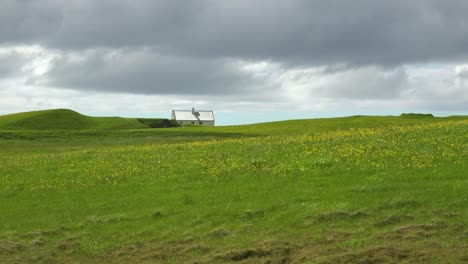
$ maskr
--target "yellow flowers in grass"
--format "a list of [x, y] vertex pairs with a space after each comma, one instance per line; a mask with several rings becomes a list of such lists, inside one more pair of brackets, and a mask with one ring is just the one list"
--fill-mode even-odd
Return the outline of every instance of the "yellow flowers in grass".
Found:
[[297, 174], [318, 174], [322, 171], [332, 169], [372, 169], [381, 170], [405, 168], [424, 168], [446, 163], [466, 163], [468, 159], [468, 120], [427, 123], [409, 126], [401, 126], [340, 130], [300, 135], [255, 137], [193, 142], [186, 143], [137, 146], [101, 147], [91, 151], [65, 152], [54, 154], [16, 154], [0, 156], [0, 189], [7, 190], [18, 188], [20, 181], [22, 188], [32, 189], [58, 189], [73, 185], [86, 186], [90, 185], [131, 183], [154, 184], [169, 178], [200, 177], [234, 177], [239, 174], [266, 175], [273, 177]]

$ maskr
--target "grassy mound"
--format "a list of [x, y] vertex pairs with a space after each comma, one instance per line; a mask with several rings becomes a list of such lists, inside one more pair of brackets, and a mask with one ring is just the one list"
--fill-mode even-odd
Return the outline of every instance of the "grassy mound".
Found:
[[92, 117], [86, 116], [74, 111], [66, 109], [55, 109], [53, 110], [48, 110], [28, 112], [0, 116], [0, 130], [108, 130], [149, 128], [152, 127], [133, 118], [107, 117]]

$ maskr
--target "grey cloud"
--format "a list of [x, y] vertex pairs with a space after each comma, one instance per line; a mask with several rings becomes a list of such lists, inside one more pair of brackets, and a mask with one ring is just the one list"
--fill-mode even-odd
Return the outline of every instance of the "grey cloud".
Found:
[[206, 60], [198, 58], [173, 56], [160, 54], [151, 49], [125, 50], [100, 49], [96, 50], [90, 50], [77, 54], [63, 53], [55, 58], [49, 71], [45, 75], [30, 79], [29, 84], [53, 87], [59, 87], [80, 90], [97, 90], [107, 92], [122, 92], [148, 94], [225, 95], [252, 93], [253, 95], [266, 89], [264, 81], [254, 77], [247, 72], [240, 69], [235, 61], [215, 60]]
[[[287, 0], [282, 1], [260, 0], [188, 0], [184, 1], [164, 0], [67, 0], [0, 0], [0, 44], [7, 45], [39, 44], [47, 52], [57, 53], [49, 71], [41, 76], [31, 77], [28, 84], [35, 86], [63, 88], [88, 91], [119, 92], [147, 94], [202, 96], [230, 96], [223, 101], [239, 99], [249, 101], [270, 100], [280, 94], [275, 90], [282, 85], [273, 74], [281, 75], [299, 69], [322, 68], [319, 72], [293, 78], [291, 87], [297, 84], [309, 88], [310, 95], [329, 98], [374, 99], [399, 98], [409, 94], [408, 77], [402, 65], [440, 61], [460, 62], [468, 59], [468, 17], [465, 13], [468, 8], [468, 2], [464, 0], [326, 0]], [[258, 62], [271, 62], [280, 68], [262, 76], [243, 70], [237, 61]], [[0, 76], [11, 76], [21, 63], [11, 58], [4, 59], [0, 67]], [[459, 88], [449, 95], [455, 97], [467, 88]], [[316, 83], [315, 75], [327, 80], [323, 83]], [[466, 72], [459, 72], [459, 78], [465, 80]]]
[[0, 3], [0, 44], [8, 45], [21, 44], [37, 44], [42, 43], [46, 40], [51, 38], [54, 34], [58, 33], [61, 25], [63, 12], [62, 8], [58, 0], [2, 0]]
[[461, 79], [468, 79], [468, 67], [463, 67], [465, 68], [462, 68], [456, 72], [456, 76]]
[[408, 75], [405, 69], [402, 67], [391, 69], [372, 66], [368, 67], [363, 67], [344, 69], [334, 72], [322, 71], [305, 77], [305, 84], [309, 86], [310, 96], [315, 97], [354, 99], [392, 99], [400, 97], [409, 87]]
[[1, 52], [0, 55], [0, 79], [5, 78], [9, 78], [14, 77], [21, 74], [21, 69], [28, 61], [28, 57], [23, 54], [18, 53], [13, 51], [8, 51], [10, 52]]
[[40, 42], [47, 46], [63, 49], [90, 49], [98, 47], [116, 48], [150, 46], [158, 48], [162, 52], [191, 57], [272, 60], [287, 64], [315, 65], [336, 63], [392, 65], [437, 60], [450, 60], [468, 58], [468, 17], [464, 14], [468, 8], [468, 2], [461, 0], [391, 0], [335, 0], [321, 1], [299, 0], [280, 1], [260, 0], [240, 0], [234, 1], [200, 0], [175, 1], [169, 0], [114, 1], [108, 0], [99, 1], [83, 0], [62, 1], [42, 0], [40, 5], [35, 1], [24, 1], [12, 8], [12, 3], [6, 6], [16, 12], [1, 19], [13, 25], [22, 20], [23, 33], [14, 35], [15, 28], [2, 35], [1, 40], [33, 43]]

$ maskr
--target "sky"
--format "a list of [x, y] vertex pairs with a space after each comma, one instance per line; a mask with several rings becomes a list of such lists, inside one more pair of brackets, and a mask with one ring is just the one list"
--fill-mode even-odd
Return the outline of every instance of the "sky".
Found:
[[189, 109], [214, 110], [218, 124], [227, 125], [293, 119], [358, 115], [398, 115], [404, 112], [429, 112], [440, 116], [468, 114], [468, 1], [462, 0], [195, 0], [176, 1], [169, 0], [0, 0], [0, 114], [55, 108], [68, 108], [92, 116], [169, 117], [172, 109]]

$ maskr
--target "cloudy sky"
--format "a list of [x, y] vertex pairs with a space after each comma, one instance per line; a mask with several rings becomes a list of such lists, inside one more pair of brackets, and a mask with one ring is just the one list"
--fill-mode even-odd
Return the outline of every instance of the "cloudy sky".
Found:
[[169, 116], [172, 109], [198, 108], [215, 110], [220, 125], [287, 119], [369, 114], [385, 115], [406, 112], [431, 112], [439, 115], [468, 114], [468, 0], [186, 0], [182, 1], [162, 0], [0, 0], [0, 114], [52, 108], [70, 108], [89, 115], [152, 116]]

